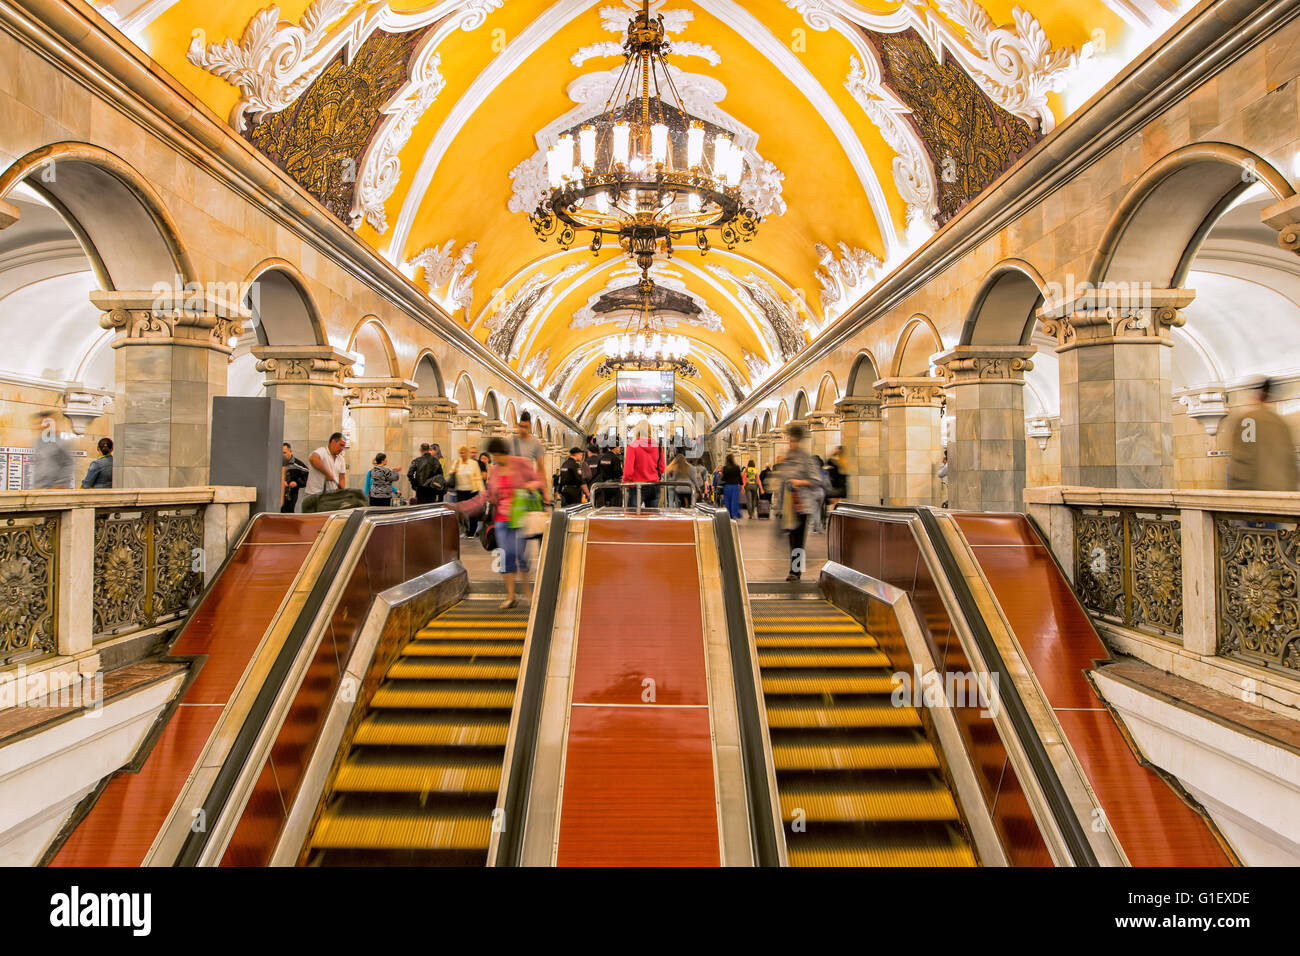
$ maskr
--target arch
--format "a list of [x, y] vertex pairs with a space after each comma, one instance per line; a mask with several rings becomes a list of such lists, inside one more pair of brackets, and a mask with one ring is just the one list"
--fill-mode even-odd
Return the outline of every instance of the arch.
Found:
[[788, 422], [790, 417], [788, 407], [785, 401], [782, 399], [778, 406], [774, 424], [774, 427], [779, 428]]
[[494, 390], [489, 388], [484, 396], [482, 410], [489, 421], [500, 421], [500, 405], [499, 400]]
[[891, 369], [891, 376], [895, 377], [904, 376], [909, 377], [929, 375], [930, 357], [943, 350], [942, 339], [937, 329], [928, 317], [919, 314], [912, 317], [905, 326], [895, 347]]
[[79, 240], [104, 291], [148, 291], [159, 283], [172, 284], [178, 276], [183, 284], [195, 280], [194, 269], [174, 221], [152, 184], [123, 159], [100, 147], [80, 142], [62, 142], [38, 148], [15, 161], [0, 176], [0, 200], [20, 182], [25, 182], [60, 214]]
[[848, 380], [847, 393], [848, 397], [872, 397], [875, 393], [875, 382], [882, 377], [879, 371], [879, 367], [874, 357], [869, 350], [864, 349], [856, 357], [850, 371]]
[[421, 352], [409, 377], [417, 386], [417, 393], [421, 398], [436, 397], [445, 397], [444, 384], [442, 376], [436, 360], [431, 350], [426, 349]]
[[478, 403], [474, 384], [467, 372], [462, 371], [457, 378], [452, 397], [461, 411], [478, 410]]
[[772, 413], [769, 411], [764, 414], [763, 420], [762, 433], [765, 434], [771, 431], [773, 426]]
[[1104, 282], [1149, 283], [1160, 288], [1181, 288], [1195, 254], [1209, 230], [1239, 195], [1260, 182], [1280, 201], [1296, 194], [1291, 184], [1271, 164], [1253, 152], [1231, 144], [1210, 142], [1192, 144], [1175, 150], [1157, 161], [1133, 184], [1108, 223], [1089, 274], [1089, 281], [1096, 285]]
[[328, 341], [317, 307], [307, 289], [307, 281], [300, 271], [285, 259], [266, 259], [251, 270], [242, 284], [248, 288], [242, 303], [253, 314], [252, 324], [259, 344], [265, 346], [327, 345]]
[[358, 323], [349, 340], [347, 350], [360, 357], [363, 366], [359, 372], [354, 368], [354, 376], [359, 377], [394, 377], [398, 376], [396, 354], [390, 336], [377, 316], [367, 315]]
[[809, 411], [809, 400], [805, 391], [801, 388], [796, 395], [794, 403], [793, 420], [802, 421], [807, 415]]
[[507, 400], [502, 420], [504, 422], [512, 427], [516, 426], [518, 422], [518, 413], [513, 400]]
[[963, 324], [959, 345], [1029, 345], [1035, 329], [1037, 311], [1044, 299], [1048, 284], [1034, 267], [1019, 259], [1008, 259], [994, 266], [984, 278]]
[[827, 372], [823, 377], [819, 386], [815, 410], [820, 411], [833, 411], [836, 403], [841, 397], [838, 385], [832, 373]]

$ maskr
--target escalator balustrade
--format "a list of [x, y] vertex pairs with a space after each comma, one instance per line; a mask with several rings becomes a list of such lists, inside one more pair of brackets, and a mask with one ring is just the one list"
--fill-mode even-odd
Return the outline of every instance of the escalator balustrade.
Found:
[[939, 754], [925, 733], [921, 713], [914, 707], [892, 705], [893, 669], [888, 658], [855, 620], [824, 600], [754, 600], [752, 604], [755, 637], [789, 863], [793, 866], [973, 866], [977, 863], [953, 796], [945, 781]]

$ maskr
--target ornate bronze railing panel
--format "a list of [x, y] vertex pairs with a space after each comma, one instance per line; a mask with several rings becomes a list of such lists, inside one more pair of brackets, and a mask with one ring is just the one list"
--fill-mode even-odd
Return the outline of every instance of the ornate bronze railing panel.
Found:
[[1082, 603], [1095, 615], [1116, 623], [1174, 638], [1180, 637], [1183, 629], [1182, 540], [1181, 521], [1176, 514], [1130, 509], [1082, 509], [1075, 509], [1075, 584]]
[[57, 615], [56, 591], [58, 565], [59, 518], [57, 514], [6, 516], [0, 523], [0, 666], [54, 654], [57, 649], [56, 623]]
[[151, 627], [183, 615], [202, 590], [203, 513], [200, 507], [150, 508], [127, 511], [97, 511], [95, 519], [95, 552], [93, 606], [93, 633], [97, 640]]
[[1225, 515], [1215, 517], [1217, 598], [1218, 612], [1218, 654], [1254, 664], [1286, 670], [1293, 676], [1300, 676], [1300, 522], [1295, 517], [1254, 519]]

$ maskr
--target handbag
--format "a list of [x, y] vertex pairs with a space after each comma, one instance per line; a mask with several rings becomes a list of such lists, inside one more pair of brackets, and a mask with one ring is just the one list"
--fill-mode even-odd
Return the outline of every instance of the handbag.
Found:
[[485, 550], [492, 552], [496, 550], [497, 545], [493, 512], [490, 502], [484, 510], [483, 521], [479, 536], [480, 542]]
[[523, 517], [519, 530], [524, 538], [539, 538], [543, 536], [548, 522], [544, 511], [528, 511]]

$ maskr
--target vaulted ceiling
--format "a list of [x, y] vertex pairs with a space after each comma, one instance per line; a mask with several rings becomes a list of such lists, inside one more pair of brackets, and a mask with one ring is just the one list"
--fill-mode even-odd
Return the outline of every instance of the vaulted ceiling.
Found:
[[[265, 8], [253, 0], [113, 0], [98, 7], [161, 65], [418, 284], [477, 336], [571, 413], [593, 418], [611, 402], [610, 385], [594, 376], [602, 339], [625, 326], [611, 296], [633, 282], [631, 265], [617, 248], [568, 250], [539, 243], [527, 220], [544, 177], [543, 155], [553, 136], [600, 111], [636, 0], [291, 1]], [[689, 111], [731, 131], [747, 152], [744, 188], [766, 216], [753, 242], [704, 254], [685, 248], [655, 266], [656, 279], [683, 311], [664, 313], [673, 331], [692, 338], [700, 377], [679, 388], [679, 402], [712, 418], [753, 390], [1099, 87], [1179, 11], [1177, 0], [791, 0], [654, 0], [651, 11], [664, 14], [674, 51], [671, 59]]]

